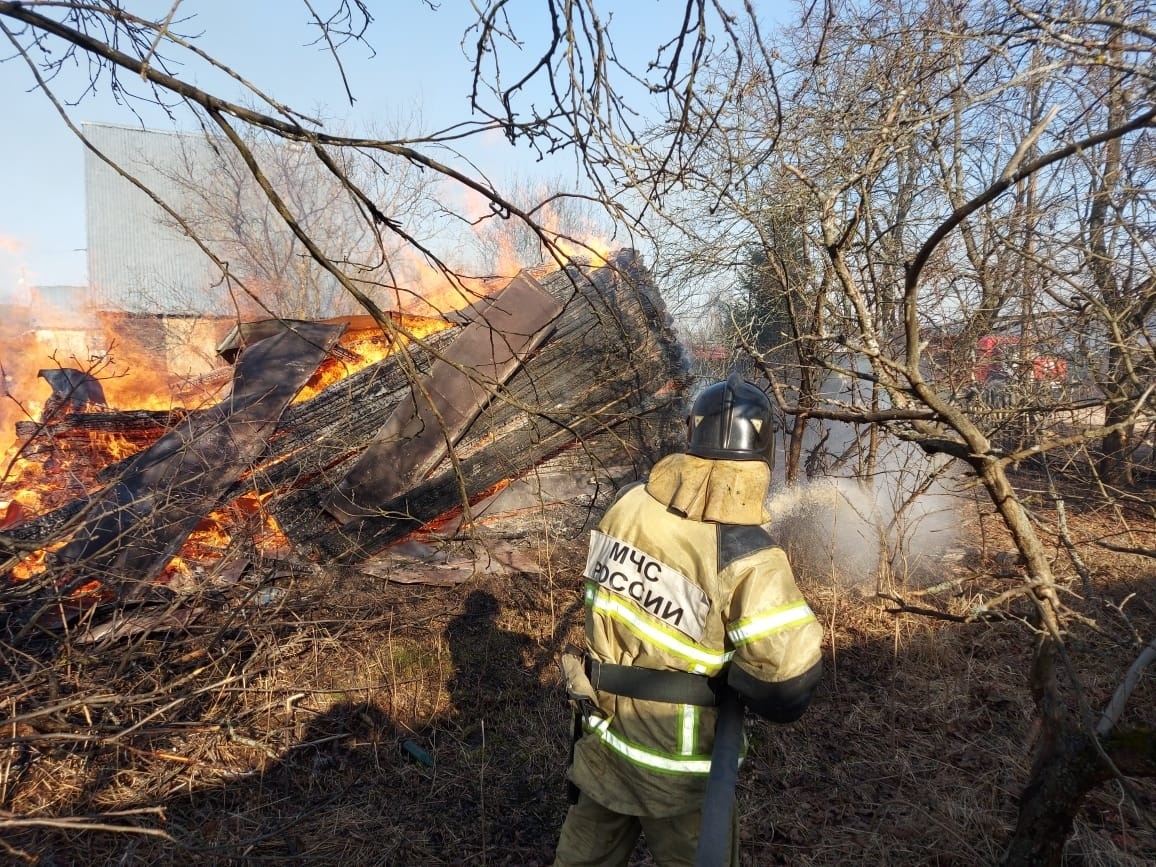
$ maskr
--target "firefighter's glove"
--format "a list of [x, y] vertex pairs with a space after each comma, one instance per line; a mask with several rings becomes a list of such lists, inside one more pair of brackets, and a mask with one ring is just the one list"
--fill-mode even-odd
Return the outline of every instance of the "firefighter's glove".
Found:
[[571, 646], [562, 653], [559, 659], [563, 683], [569, 702], [574, 709], [585, 716], [595, 707], [596, 692], [586, 673], [584, 663], [584, 656], [581, 651]]

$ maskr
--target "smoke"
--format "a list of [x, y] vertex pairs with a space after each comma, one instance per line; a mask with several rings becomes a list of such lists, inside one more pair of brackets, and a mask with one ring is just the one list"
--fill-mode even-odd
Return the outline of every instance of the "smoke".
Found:
[[[877, 451], [868, 476], [864, 462], [866, 443], [854, 426], [829, 422], [808, 432], [803, 449], [809, 482], [789, 487], [780, 484], [773, 488], [766, 507], [772, 518], [767, 528], [787, 552], [800, 582], [832, 584], [870, 594], [890, 583], [924, 587], [941, 581], [943, 556], [958, 543], [961, 514], [960, 497], [955, 486], [960, 465], [942, 457], [930, 458], [914, 445], [888, 436], [882, 429], [877, 430]], [[782, 441], [778, 442], [778, 454], [784, 454]]]
[[881, 522], [873, 498], [854, 481], [842, 479], [825, 479], [783, 489], [772, 494], [768, 504], [771, 522], [768, 528], [775, 540], [787, 551], [798, 580], [808, 584], [834, 583], [867, 591], [875, 582], [881, 555]]
[[[167, 408], [171, 399], [161, 372], [165, 367], [165, 356], [138, 343], [131, 328], [122, 328], [123, 336], [112, 331], [123, 318], [98, 315], [89, 304], [86, 287], [34, 287], [30, 290], [32, 302], [26, 305], [9, 305], [0, 321], [0, 456], [5, 456], [4, 469], [20, 443], [15, 425], [23, 421], [39, 421], [53, 388], [39, 371], [60, 368], [81, 371], [98, 379], [110, 405], [122, 408], [144, 409]], [[151, 394], [166, 402], [156, 407], [143, 401], [143, 396]], [[148, 325], [157, 321], [156, 317], [146, 317], [140, 320]]]
[[26, 244], [18, 238], [0, 232], [0, 305], [28, 305], [29, 274], [24, 257]]

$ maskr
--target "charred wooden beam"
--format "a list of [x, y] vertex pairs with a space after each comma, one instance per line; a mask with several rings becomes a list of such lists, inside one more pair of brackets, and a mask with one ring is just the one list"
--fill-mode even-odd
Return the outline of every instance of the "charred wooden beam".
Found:
[[74, 568], [80, 580], [96, 576], [115, 588], [131, 585], [121, 595], [127, 597], [158, 574], [176, 552], [199, 520], [219, 504], [222, 494], [260, 456], [284, 409], [341, 334], [341, 326], [289, 322], [281, 333], [253, 344], [240, 354], [230, 395], [213, 408], [190, 417], [132, 460], [129, 469], [94, 502], [84, 527], [55, 555], [57, 562]]
[[507, 286], [475, 307], [476, 318], [462, 330], [427, 376], [414, 383], [409, 396], [393, 413], [324, 505], [327, 511], [343, 523], [374, 515], [380, 503], [400, 495], [437, 465], [499, 388], [546, 337], [562, 306], [528, 274], [519, 274]]
[[[57, 415], [45, 422], [21, 421], [15, 424], [16, 436], [25, 443], [20, 452], [22, 458], [41, 461], [63, 449], [79, 447], [97, 450], [100, 442], [93, 444], [93, 434], [104, 438], [119, 437], [131, 445], [143, 448], [151, 445], [184, 418], [187, 413], [182, 410], [164, 411], [133, 410], [125, 411], [80, 412]], [[101, 468], [107, 463], [109, 457], [105, 455]]]
[[295, 488], [278, 493], [268, 504], [280, 527], [295, 544], [319, 559], [352, 562], [372, 555], [425, 524], [482, 498], [497, 484], [519, 477], [541, 462], [569, 449], [576, 450], [585, 472], [607, 478], [604, 468], [628, 466], [636, 476], [679, 441], [684, 423], [688, 373], [685, 358], [657, 289], [632, 251], [625, 251], [603, 267], [573, 266], [539, 278], [544, 288], [562, 305], [552, 333], [491, 400], [454, 447], [455, 463], [447, 460], [405, 494], [379, 502], [374, 513], [343, 525], [317, 509], [343, 475], [339, 465]]

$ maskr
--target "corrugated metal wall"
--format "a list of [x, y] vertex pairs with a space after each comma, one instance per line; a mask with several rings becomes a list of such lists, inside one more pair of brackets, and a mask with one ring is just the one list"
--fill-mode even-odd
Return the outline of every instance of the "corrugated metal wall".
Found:
[[[85, 160], [88, 277], [95, 306], [107, 310], [162, 314], [224, 314], [229, 311], [217, 309], [220, 293], [210, 290], [219, 273], [213, 264], [156, 203], [86, 147]], [[136, 177], [180, 213], [183, 190], [171, 177], [184, 160], [208, 160], [209, 149], [200, 137], [103, 124], [85, 123], [82, 128], [89, 141], [112, 161]]]

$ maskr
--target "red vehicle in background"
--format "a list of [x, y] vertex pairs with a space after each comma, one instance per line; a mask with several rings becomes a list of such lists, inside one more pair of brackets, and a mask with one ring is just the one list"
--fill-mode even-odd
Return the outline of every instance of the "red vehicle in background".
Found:
[[1068, 362], [1065, 358], [1044, 354], [1031, 354], [1025, 351], [1020, 337], [1005, 335], [984, 335], [976, 340], [971, 367], [971, 377], [977, 392], [990, 397], [1004, 397], [997, 403], [1011, 403], [1011, 392], [1030, 392], [1036, 394], [1058, 391], [1068, 381]]

